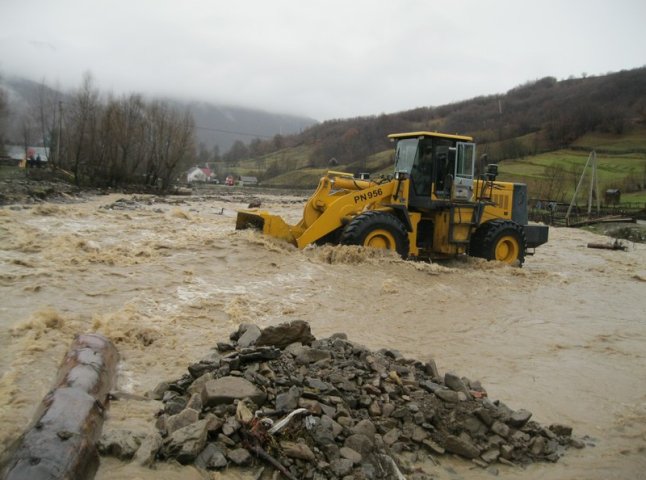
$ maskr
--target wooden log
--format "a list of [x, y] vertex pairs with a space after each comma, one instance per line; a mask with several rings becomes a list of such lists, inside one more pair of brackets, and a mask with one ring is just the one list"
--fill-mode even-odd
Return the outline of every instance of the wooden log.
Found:
[[601, 243], [588, 243], [587, 246], [589, 248], [599, 249], [614, 250], [619, 250], [626, 251], [627, 247], [624, 245], [618, 242], [613, 242], [615, 243], [609, 243], [605, 244]]
[[32, 423], [7, 451], [0, 465], [0, 478], [10, 480], [90, 479], [94, 477], [99, 464], [99, 458], [95, 443], [100, 435], [110, 391], [113, 387], [118, 359], [118, 351], [108, 339], [98, 334], [84, 334], [76, 336], [60, 367], [54, 388], [45, 396], [36, 412]]

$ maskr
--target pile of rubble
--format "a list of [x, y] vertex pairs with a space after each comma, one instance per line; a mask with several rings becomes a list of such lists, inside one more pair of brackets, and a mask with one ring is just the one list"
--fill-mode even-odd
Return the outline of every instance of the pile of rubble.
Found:
[[[243, 325], [231, 335], [230, 342], [220, 343], [210, 356], [188, 367], [188, 373], [174, 381], [161, 383], [151, 394], [165, 404], [156, 422], [160, 433], [144, 438], [133, 438], [131, 452], [141, 464], [150, 464], [159, 459], [172, 459], [204, 469], [221, 469], [229, 465], [246, 466], [254, 464], [266, 466], [266, 471], [279, 470], [285, 478], [308, 479], [329, 479], [430, 478], [413, 467], [443, 454], [456, 454], [484, 468], [497, 463], [523, 465], [537, 461], [556, 461], [568, 446], [583, 447], [583, 443], [571, 436], [572, 428], [562, 425], [542, 426], [530, 419], [532, 415], [528, 410], [513, 410], [498, 401], [491, 401], [480, 383], [451, 373], [440, 376], [433, 361], [426, 363], [404, 358], [398, 351], [384, 349], [376, 352], [349, 341], [344, 333], [324, 339], [314, 339], [306, 322], [296, 321], [260, 330], [256, 325]], [[104, 453], [124, 456], [124, 448], [104, 437], [99, 446]]]

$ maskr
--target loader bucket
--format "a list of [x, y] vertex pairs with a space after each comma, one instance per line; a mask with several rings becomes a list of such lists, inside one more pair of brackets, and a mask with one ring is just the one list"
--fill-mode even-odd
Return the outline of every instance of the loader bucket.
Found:
[[280, 216], [270, 214], [266, 211], [250, 210], [242, 210], [238, 212], [236, 223], [236, 230], [253, 229], [259, 230], [264, 234], [287, 241], [295, 245], [296, 240], [292, 231], [292, 227], [285, 222]]

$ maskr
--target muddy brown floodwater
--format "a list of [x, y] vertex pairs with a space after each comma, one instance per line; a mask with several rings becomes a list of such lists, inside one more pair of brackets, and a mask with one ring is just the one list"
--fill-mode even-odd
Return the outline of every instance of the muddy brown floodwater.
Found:
[[[641, 478], [646, 468], [646, 245], [633, 244], [627, 252], [587, 249], [586, 243], [610, 241], [605, 237], [573, 229], [551, 229], [549, 241], [520, 269], [469, 258], [438, 264], [402, 261], [391, 256], [352, 247], [319, 247], [300, 250], [249, 231], [235, 232], [235, 209], [247, 207], [244, 196], [211, 198], [99, 196], [80, 203], [5, 207], [0, 210], [0, 444], [2, 449], [25, 428], [42, 397], [51, 386], [58, 366], [75, 333], [96, 331], [111, 337], [122, 355], [117, 389], [141, 396], [162, 380], [175, 378], [244, 321], [263, 327], [294, 319], [307, 320], [318, 338], [345, 331], [351, 340], [373, 349], [388, 347], [423, 361], [433, 356], [441, 372], [449, 370], [481, 381], [493, 399], [500, 399], [512, 408], [528, 408], [539, 423], [569, 423], [578, 437], [588, 436], [586, 449], [570, 449], [557, 464], [535, 464], [524, 470], [499, 465], [499, 478], [558, 479]], [[127, 427], [133, 430], [152, 430], [159, 402], [123, 399], [112, 403], [105, 428]], [[152, 471], [104, 458], [98, 479], [136, 478], [147, 479], [200, 478], [197, 470], [164, 463]], [[424, 465], [440, 479], [491, 478], [490, 474], [461, 459], [440, 456], [438, 466]], [[263, 197], [263, 207], [295, 221], [300, 215], [303, 197]], [[212, 478], [251, 478], [247, 473], [214, 473]]]

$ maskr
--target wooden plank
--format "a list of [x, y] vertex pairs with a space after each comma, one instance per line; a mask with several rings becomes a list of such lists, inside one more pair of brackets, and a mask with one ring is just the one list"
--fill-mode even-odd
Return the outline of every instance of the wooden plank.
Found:
[[99, 464], [99, 458], [95, 443], [100, 435], [110, 391], [113, 387], [118, 359], [118, 351], [108, 339], [98, 334], [83, 334], [76, 336], [59, 369], [55, 386], [43, 399], [34, 416], [33, 422], [23, 434], [7, 451], [0, 465], [0, 478], [10, 480], [90, 479], [94, 477]]

